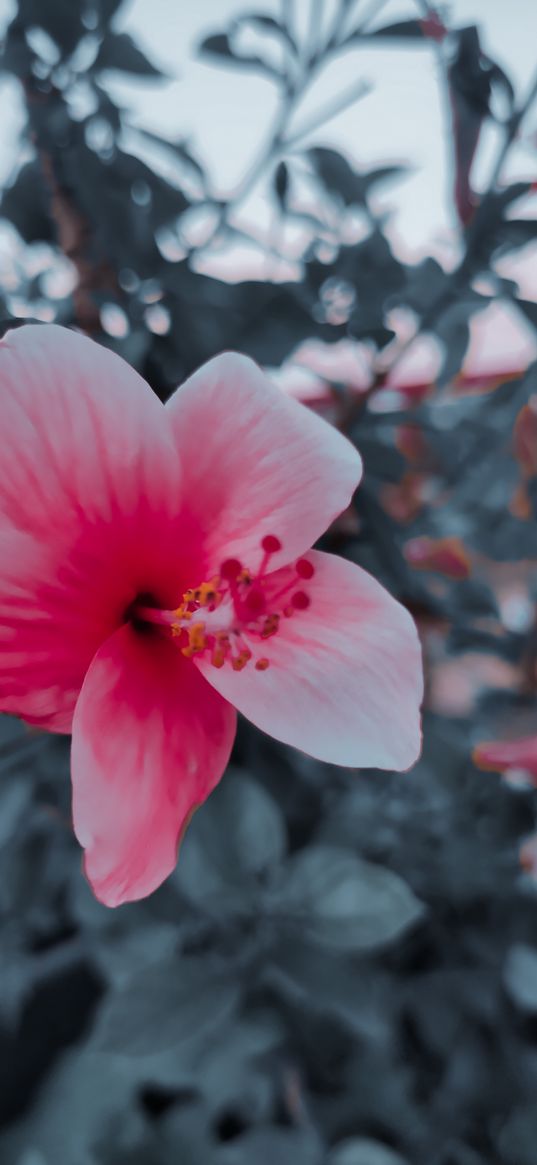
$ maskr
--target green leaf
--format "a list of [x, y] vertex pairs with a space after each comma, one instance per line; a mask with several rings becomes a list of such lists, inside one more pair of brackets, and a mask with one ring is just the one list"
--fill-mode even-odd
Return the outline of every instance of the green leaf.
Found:
[[422, 917], [423, 907], [403, 880], [390, 870], [364, 861], [345, 851], [325, 846], [313, 846], [294, 855], [283, 869], [279, 903], [275, 911], [301, 928], [303, 937], [341, 951], [359, 951], [376, 949], [395, 941]]
[[483, 296], [471, 291], [469, 295], [464, 295], [447, 307], [431, 330], [442, 342], [444, 349], [444, 360], [437, 377], [437, 383], [439, 387], [443, 387], [452, 381], [461, 371], [470, 341], [470, 319], [478, 310], [482, 310], [488, 306], [491, 298]]
[[217, 911], [223, 902], [238, 909], [251, 906], [260, 884], [260, 879], [281, 861], [285, 848], [284, 826], [278, 806], [257, 782], [244, 776], [228, 773], [211, 797], [197, 812], [182, 845], [176, 876], [177, 882], [182, 891], [193, 903]]
[[300, 1130], [269, 1127], [251, 1130], [222, 1150], [219, 1159], [223, 1165], [322, 1165], [322, 1155], [316, 1138]]
[[288, 168], [285, 162], [281, 161], [277, 167], [274, 174], [274, 189], [277, 200], [281, 209], [285, 208], [289, 184], [289, 173]]
[[346, 206], [365, 204], [370, 190], [378, 183], [401, 175], [405, 173], [405, 167], [395, 165], [375, 168], [370, 171], [360, 173], [352, 168], [343, 156], [334, 150], [322, 147], [313, 147], [307, 152], [322, 182], [329, 194], [337, 194], [342, 198]]
[[202, 1041], [233, 1015], [240, 995], [240, 984], [229, 977], [213, 971], [208, 959], [191, 957], [166, 961], [139, 971], [107, 996], [100, 1011], [95, 1033], [95, 1047], [99, 1050], [136, 1056], [151, 1055], [191, 1041]]
[[372, 38], [395, 39], [423, 39], [424, 35], [423, 22], [418, 19], [407, 19], [409, 20], [398, 21], [374, 30], [368, 34]]
[[70, 55], [78, 43], [85, 31], [81, 21], [81, 5], [70, 0], [57, 0], [53, 3], [40, 0], [19, 0], [18, 21], [26, 28], [36, 25], [48, 33], [65, 55]]
[[516, 297], [513, 301], [528, 321], [537, 329], [537, 303]]
[[537, 237], [537, 219], [518, 219], [505, 219], [499, 230], [498, 235], [499, 250], [502, 255], [508, 252], [525, 246], [530, 243], [534, 242]]
[[101, 23], [109, 23], [124, 2], [124, 0], [96, 0], [96, 4]]
[[422, 21], [414, 19], [410, 19], [392, 23], [371, 31], [363, 31], [359, 26], [345, 39], [345, 45], [362, 41], [368, 41], [378, 39], [403, 39], [424, 40], [425, 34]]
[[504, 979], [507, 992], [517, 1007], [526, 1012], [537, 1013], [537, 949], [524, 944], [515, 944], [509, 951], [504, 971]]
[[308, 154], [320, 179], [329, 193], [339, 195], [346, 205], [363, 202], [363, 191], [357, 175], [344, 157], [338, 151], [322, 147], [314, 147], [308, 150]]
[[249, 24], [262, 31], [275, 34], [284, 41], [293, 52], [297, 52], [297, 46], [288, 29], [273, 17], [268, 15], [253, 13], [242, 14], [237, 18], [236, 27], [245, 24]]
[[229, 36], [223, 33], [211, 35], [203, 40], [198, 47], [201, 54], [212, 55], [239, 66], [261, 70], [274, 77], [280, 78], [281, 74], [274, 69], [264, 60], [256, 55], [247, 55], [237, 54], [231, 43]]
[[50, 203], [43, 173], [39, 161], [35, 159], [23, 165], [12, 185], [4, 190], [0, 204], [0, 214], [12, 223], [26, 243], [43, 242], [52, 243], [55, 237], [55, 229], [50, 210]]
[[115, 70], [136, 75], [163, 79], [164, 75], [160, 69], [153, 65], [135, 43], [132, 37], [126, 33], [117, 33], [107, 32], [91, 70], [97, 72], [104, 70]]
[[138, 136], [169, 151], [182, 162], [193, 170], [202, 183], [205, 183], [205, 173], [201, 165], [192, 154], [184, 139], [175, 140], [171, 140], [149, 130], [136, 126], [131, 126]]
[[379, 1142], [360, 1137], [347, 1140], [336, 1146], [329, 1155], [327, 1165], [409, 1165], [398, 1153]]

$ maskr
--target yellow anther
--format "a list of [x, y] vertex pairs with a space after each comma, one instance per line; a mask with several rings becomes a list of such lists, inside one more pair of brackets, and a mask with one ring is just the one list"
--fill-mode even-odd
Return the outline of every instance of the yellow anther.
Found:
[[248, 648], [244, 648], [239, 652], [238, 656], [232, 659], [232, 666], [234, 671], [241, 671], [247, 664], [251, 658], [252, 654]]
[[256, 670], [261, 671], [266, 670], [269, 666], [269, 660], [264, 657], [257, 660], [255, 664]]
[[269, 637], [276, 633], [278, 629], [280, 619], [279, 614], [273, 613], [266, 616], [261, 632], [261, 636], [265, 638]]
[[218, 592], [217, 587], [218, 579], [213, 579], [208, 582], [202, 583], [195, 593], [197, 601], [202, 608], [216, 601], [218, 597]]
[[205, 650], [207, 643], [205, 625], [201, 622], [190, 624], [188, 630], [189, 648], [194, 652], [199, 652]]

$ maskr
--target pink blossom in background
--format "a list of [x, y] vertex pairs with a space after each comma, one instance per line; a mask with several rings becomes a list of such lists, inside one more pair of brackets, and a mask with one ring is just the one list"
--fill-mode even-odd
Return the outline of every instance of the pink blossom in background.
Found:
[[192, 813], [217, 784], [228, 762], [236, 729], [236, 709], [269, 734], [324, 761], [344, 765], [407, 769], [419, 755], [422, 672], [418, 639], [411, 617], [372, 577], [352, 563], [309, 548], [348, 504], [361, 475], [360, 458], [350, 443], [318, 417], [277, 390], [250, 359], [227, 352], [194, 373], [164, 407], [141, 378], [117, 356], [84, 337], [59, 327], [43, 325], [12, 330], [0, 344], [0, 382], [3, 438], [0, 451], [0, 541], [2, 548], [0, 595], [0, 709], [47, 730], [72, 733], [73, 828], [85, 852], [86, 873], [98, 898], [110, 906], [150, 894], [173, 870], [179, 840]]
[[523, 870], [533, 881], [537, 882], [537, 834], [533, 834], [522, 843], [519, 852], [519, 856], [520, 864]]
[[537, 736], [528, 736], [516, 740], [494, 741], [480, 743], [474, 751], [474, 761], [478, 767], [487, 771], [504, 772], [511, 770], [522, 770], [537, 783]]
[[[434, 385], [442, 365], [444, 351], [441, 343], [434, 335], [421, 333], [405, 348], [414, 333], [415, 326], [410, 313], [393, 311], [388, 321], [397, 336], [385, 350], [380, 361], [370, 344], [345, 339], [332, 344], [315, 339], [304, 342], [292, 354], [277, 373], [277, 380], [284, 392], [308, 404], [320, 405], [331, 400], [330, 383], [343, 384], [350, 395], [359, 395], [371, 388], [377, 371], [385, 365], [388, 371], [381, 391], [376, 393], [377, 408], [381, 403], [381, 398], [389, 393], [390, 405], [404, 407], [407, 402], [418, 402]], [[492, 387], [503, 380], [517, 375], [537, 358], [537, 342], [533, 329], [513, 306], [495, 300], [469, 320], [470, 340], [463, 367], [455, 382], [457, 387], [468, 390]]]

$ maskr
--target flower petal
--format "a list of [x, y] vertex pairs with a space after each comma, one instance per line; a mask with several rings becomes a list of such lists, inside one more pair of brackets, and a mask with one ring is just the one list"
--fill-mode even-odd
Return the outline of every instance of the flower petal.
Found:
[[205, 364], [173, 395], [166, 407], [173, 429], [183, 468], [190, 528], [199, 531], [206, 548], [208, 568], [214, 570], [224, 557], [236, 556], [246, 565], [254, 568], [261, 554], [260, 543], [265, 534], [275, 534], [282, 542], [282, 550], [273, 556], [272, 568], [288, 563], [309, 547], [348, 504], [361, 476], [361, 459], [349, 441], [304, 406], [285, 396], [251, 360], [235, 353], [224, 353]]
[[[99, 645], [121, 623], [126, 608], [138, 593], [163, 594], [170, 585], [169, 557], [177, 540], [170, 537], [170, 521], [178, 509], [179, 466], [163, 407], [144, 381], [120, 358], [86, 338], [61, 327], [33, 325], [8, 332], [0, 344], [0, 389], [2, 396], [2, 441], [0, 445], [0, 548], [3, 556], [0, 583], [0, 711], [11, 711], [47, 728], [68, 732], [84, 673]], [[181, 592], [174, 578], [173, 599]]]
[[170, 874], [176, 862], [178, 842], [193, 810], [203, 802], [218, 782], [229, 759], [236, 728], [236, 713], [179, 653], [173, 643], [152, 632], [139, 633], [127, 625], [114, 633], [98, 652], [89, 669], [74, 714], [72, 752], [73, 812], [75, 833], [86, 852], [86, 872], [97, 897], [110, 907], [148, 895]]
[[421, 654], [416, 630], [409, 613], [386, 592], [377, 581], [359, 567], [340, 558], [313, 551], [307, 556], [315, 568], [314, 577], [303, 585], [311, 600], [310, 606], [281, 621], [279, 631], [256, 653], [267, 657], [271, 664], [265, 672], [250, 667], [238, 673], [225, 666], [217, 671], [201, 656], [195, 662], [210, 683], [253, 723], [272, 736], [323, 761], [349, 766], [408, 769], [418, 757], [421, 743], [419, 710], [423, 689]]

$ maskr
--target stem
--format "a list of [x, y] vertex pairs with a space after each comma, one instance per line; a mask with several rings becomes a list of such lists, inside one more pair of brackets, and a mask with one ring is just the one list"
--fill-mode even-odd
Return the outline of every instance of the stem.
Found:
[[[440, 99], [442, 107], [442, 114], [446, 129], [446, 140], [450, 167], [453, 171], [455, 162], [454, 141], [452, 129], [453, 123], [449, 87], [448, 69], [444, 46], [444, 42], [434, 40], [432, 45], [438, 66], [438, 82], [441, 93]], [[436, 11], [427, 0], [415, 0], [424, 18], [432, 21], [437, 15]], [[457, 232], [462, 238], [462, 228], [459, 216], [455, 212], [454, 219]]]
[[372, 91], [372, 85], [366, 81], [360, 81], [346, 92], [332, 102], [327, 104], [323, 109], [315, 113], [293, 134], [281, 143], [283, 150], [293, 149], [296, 145], [300, 141], [312, 131], [335, 116]]
[[[201, 244], [190, 248], [191, 255], [209, 248], [227, 221], [231, 211], [243, 203], [262, 174], [282, 153], [291, 148], [306, 134], [369, 91], [369, 84], [362, 82], [342, 98], [310, 118], [302, 128], [289, 136], [285, 137], [285, 128], [303, 97], [315, 79], [320, 68], [339, 51], [340, 45], [336, 43], [328, 43], [322, 52], [306, 60], [301, 78], [293, 82], [285, 77], [285, 86], [281, 95], [281, 99], [265, 142], [234, 193], [221, 203], [217, 220], [208, 238]], [[340, 11], [346, 11], [346, 5], [344, 0]]]
[[280, 9], [280, 20], [283, 27], [293, 36], [294, 24], [294, 4], [293, 0], [281, 0]]
[[501, 149], [498, 156], [489, 181], [488, 194], [495, 188], [499, 180], [502, 168], [509, 150], [511, 146], [518, 134], [523, 120], [537, 97], [537, 73], [525, 100], [513, 114], [507, 124], [507, 132]]
[[327, 44], [327, 49], [333, 49], [340, 47], [345, 38], [344, 26], [348, 15], [354, 4], [354, 0], [339, 0], [339, 4], [335, 11], [333, 23], [328, 37]]
[[306, 43], [305, 60], [305, 65], [311, 64], [322, 51], [322, 30], [323, 0], [310, 0], [310, 15], [308, 35]]
[[369, 6], [366, 12], [362, 17], [359, 29], [362, 32], [366, 31], [366, 27], [380, 12], [387, 2], [387, 0], [372, 0], [372, 2]]

